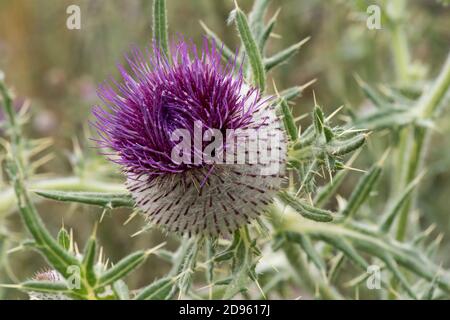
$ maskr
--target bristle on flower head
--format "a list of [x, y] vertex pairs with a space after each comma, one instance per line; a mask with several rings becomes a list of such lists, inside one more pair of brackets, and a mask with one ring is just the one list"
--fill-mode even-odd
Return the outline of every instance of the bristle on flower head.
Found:
[[171, 46], [171, 63], [156, 46], [144, 54], [136, 48], [127, 59], [130, 72], [123, 66], [118, 66], [123, 80], [100, 86], [98, 93], [107, 108], [95, 107], [93, 111], [96, 118], [95, 124], [100, 138], [96, 140], [99, 147], [113, 150], [114, 154], [105, 154], [113, 161], [121, 165], [127, 177], [127, 186], [133, 197], [150, 222], [163, 226], [166, 230], [192, 234], [223, 235], [230, 233], [259, 215], [271, 201], [283, 178], [286, 153], [286, 140], [281, 121], [277, 116], [270, 98], [262, 97], [259, 90], [245, 83], [241, 68], [233, 60], [225, 64], [221, 63], [221, 52], [205, 39], [200, 53], [195, 45], [181, 40]]

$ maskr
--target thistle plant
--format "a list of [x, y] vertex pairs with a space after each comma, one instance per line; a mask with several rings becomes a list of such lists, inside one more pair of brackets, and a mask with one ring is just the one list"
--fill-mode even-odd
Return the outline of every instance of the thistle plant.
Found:
[[[13, 110], [13, 95], [2, 78], [0, 84], [3, 112], [2, 165], [6, 174], [4, 191], [0, 192], [0, 220], [17, 211], [28, 232], [29, 238], [16, 237], [6, 228], [0, 227], [0, 248], [7, 248], [0, 256], [0, 268], [6, 270], [17, 251], [35, 250], [46, 259], [49, 267], [15, 283], [14, 275], [4, 276], [2, 287], [26, 292], [31, 299], [137, 299], [225, 299], [294, 298], [301, 294], [320, 299], [355, 299], [371, 280], [373, 267], [378, 268], [380, 289], [372, 293], [378, 299], [447, 299], [450, 294], [450, 272], [437, 258], [441, 237], [432, 238], [432, 227], [423, 228], [415, 219], [425, 214], [416, 205], [417, 188], [426, 174], [421, 161], [426, 151], [427, 138], [435, 127], [435, 120], [449, 103], [450, 55], [435, 79], [413, 73], [404, 23], [405, 2], [400, 1], [394, 6], [385, 1], [379, 1], [385, 11], [391, 39], [396, 82], [379, 89], [355, 74], [355, 80], [373, 108], [373, 113], [359, 113], [345, 106], [336, 109], [328, 115], [320, 104], [322, 92], [313, 92], [314, 104], [299, 118], [294, 117], [296, 101], [316, 80], [281, 90], [270, 83], [270, 72], [289, 61], [308, 42], [308, 38], [270, 56], [267, 47], [277, 23], [278, 11], [268, 20], [269, 0], [256, 0], [247, 15], [236, 1], [228, 20], [239, 37], [240, 48], [231, 48], [202, 21], [205, 38], [188, 40], [189, 35], [174, 37], [168, 33], [169, 22], [165, 0], [153, 0], [153, 39], [146, 50], [134, 48], [125, 58], [127, 64], [119, 65], [120, 80], [111, 80], [99, 85], [98, 94], [102, 104], [93, 107], [90, 142], [96, 152], [76, 148], [77, 165], [72, 177], [35, 179], [36, 163], [40, 163], [49, 141], [28, 139], [23, 129], [28, 119], [25, 112]], [[102, 219], [106, 212], [115, 213], [117, 208], [125, 208], [134, 217], [139, 214], [146, 220], [138, 234], [162, 229], [164, 240], [158, 245], [130, 253], [118, 261], [111, 262], [99, 244], [98, 233], [102, 231]], [[82, 250], [75, 244], [73, 233], [64, 227], [54, 237], [40, 216], [36, 204], [44, 199], [54, 201], [102, 207], [103, 213]], [[149, 259], [161, 259], [172, 265], [165, 275], [142, 287], [135, 288], [127, 285], [127, 277]], [[367, 167], [355, 168], [354, 162], [363, 153], [368, 153], [368, 145], [382, 139], [383, 131], [396, 138]], [[254, 151], [248, 133], [265, 133], [267, 157], [253, 162], [249, 155]], [[383, 211], [370, 200], [379, 191], [382, 178], [390, 170], [394, 173]], [[339, 192], [350, 171], [357, 171], [360, 177], [346, 198]], [[91, 161], [104, 161], [105, 174], [88, 170]], [[165, 249], [166, 239], [178, 243], [176, 250]], [[216, 147], [205, 156], [213, 136]], [[298, 121], [308, 117], [308, 125], [300, 126]], [[195, 135], [209, 138], [198, 142]], [[119, 177], [112, 182], [107, 176]]]
[[[120, 93], [115, 92], [110, 86], [101, 87], [100, 94], [106, 105], [111, 106], [109, 112], [100, 108], [93, 109], [97, 120], [95, 125], [102, 137], [98, 144], [101, 148], [112, 149], [118, 154], [118, 159], [111, 159], [121, 165], [128, 178], [127, 187], [136, 203], [147, 216], [148, 220], [170, 231], [214, 235], [230, 233], [247, 224], [267, 206], [281, 185], [284, 171], [285, 136], [280, 134], [282, 123], [275, 113], [275, 107], [268, 98], [261, 97], [260, 91], [245, 84], [241, 68], [237, 70], [236, 62], [230, 61], [228, 65], [222, 67], [220, 53], [214, 44], [211, 49], [206, 39], [200, 54], [195, 46], [182, 41], [173, 44], [172, 52], [163, 53], [156, 43], [153, 58], [146, 62], [142, 53], [136, 50], [128, 62], [134, 73], [134, 78], [121, 67], [123, 82], [117, 89]], [[276, 134], [272, 147], [279, 148], [278, 157], [265, 163], [248, 163], [238, 164], [238, 148], [243, 147], [248, 154], [250, 146], [239, 141], [245, 135], [229, 131], [263, 129]], [[195, 141], [195, 130], [199, 130], [202, 137], [214, 130], [219, 134], [226, 133], [226, 141], [219, 145], [214, 155], [206, 156], [203, 151], [206, 146], [202, 141]], [[174, 161], [174, 150], [179, 151], [173, 137], [176, 130], [185, 130], [182, 154], [183, 161]], [[264, 169], [270, 171], [270, 176], [262, 176], [258, 173]], [[216, 159], [224, 155], [227, 159]], [[222, 164], [212, 159], [222, 160]]]

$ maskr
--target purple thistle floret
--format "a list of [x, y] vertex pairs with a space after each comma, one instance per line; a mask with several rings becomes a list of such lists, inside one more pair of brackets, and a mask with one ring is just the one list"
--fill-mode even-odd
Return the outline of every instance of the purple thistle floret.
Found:
[[[205, 39], [200, 53], [194, 44], [181, 40], [172, 45], [170, 62], [156, 46], [144, 54], [136, 48], [126, 58], [129, 71], [123, 66], [119, 66], [122, 81], [102, 84], [99, 88], [98, 93], [106, 108], [94, 107], [93, 112], [96, 118], [94, 125], [99, 135], [98, 146], [113, 153], [105, 152], [109, 159], [121, 165], [127, 177], [127, 186], [136, 202], [151, 222], [164, 227], [168, 230], [198, 234], [220, 235], [230, 233], [257, 216], [271, 201], [276, 190], [282, 182], [285, 158], [285, 139], [280, 120], [276, 115], [269, 98], [261, 97], [259, 90], [245, 83], [242, 70], [233, 60], [223, 65], [220, 51]], [[191, 137], [195, 137], [195, 125], [201, 123], [201, 134], [210, 129], [219, 130], [225, 137], [229, 130], [263, 129], [278, 135], [280, 156], [272, 161], [262, 163], [212, 163], [204, 161], [179, 162], [173, 160], [172, 152], [179, 143], [173, 139], [172, 133], [181, 129], [187, 131]], [[192, 139], [190, 160], [202, 153], [208, 142], [202, 142], [199, 147]], [[238, 147], [239, 142], [230, 143], [226, 140], [218, 152]], [[261, 175], [260, 170], [275, 167], [280, 167], [269, 175]]]

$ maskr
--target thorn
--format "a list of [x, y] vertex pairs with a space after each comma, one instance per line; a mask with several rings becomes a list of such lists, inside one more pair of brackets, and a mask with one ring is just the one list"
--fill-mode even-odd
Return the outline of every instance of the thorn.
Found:
[[342, 105], [336, 109], [333, 113], [328, 116], [325, 120], [327, 122], [333, 118], [338, 112], [342, 110], [343, 107], [344, 109], [344, 105]]
[[265, 301], [266, 299], [267, 301], [267, 297], [264, 292], [259, 283], [257, 279], [255, 279], [255, 283], [261, 294]]
[[19, 245], [19, 246], [9, 249], [6, 253], [8, 254], [6, 255], [12, 254], [16, 252], [18, 252], [22, 250], [23, 249], [23, 245]]
[[163, 242], [158, 245], [152, 248], [147, 250], [146, 252], [145, 250], [145, 255], [147, 256], [155, 252], [166, 245], [166, 242]]
[[138, 211], [135, 210], [128, 218], [123, 224], [124, 226], [126, 225], [133, 219], [138, 215]]
[[316, 98], [315, 92], [313, 89], [313, 95], [314, 103], [315, 107], [319, 107], [318, 106]]
[[298, 50], [301, 47], [311, 39], [311, 36], [309, 36], [307, 37], [296, 44]]
[[327, 166], [329, 177], [331, 183], [333, 183], [333, 176], [331, 170], [332, 169], [328, 166]]
[[426, 175], [427, 171], [426, 169], [425, 169], [421, 171], [411, 183], [413, 185], [417, 185], [424, 176]]
[[213, 33], [211, 29], [201, 20], [199, 20], [199, 22], [201, 26], [205, 31], [207, 33]]
[[272, 20], [275, 20], [273, 21], [277, 20], [278, 16], [280, 13], [282, 8], [280, 6], [275, 13], [272, 18]]
[[358, 85], [362, 87], [363, 86], [366, 84], [359, 75], [355, 72], [354, 71], [353, 76]]
[[281, 97], [277, 88], [276, 83], [275, 85], [275, 81], [273, 78], [273, 84], [274, 90], [278, 98], [282, 98]]
[[75, 242], [74, 244], [74, 249], [75, 255], [79, 256], [80, 254], [80, 252], [77, 244]]
[[343, 168], [349, 170], [358, 172], [367, 173], [367, 171], [365, 170], [360, 169], [351, 167], [346, 165], [343, 165]]
[[359, 155], [361, 151], [361, 149], [359, 149], [355, 152], [354, 152], [350, 158], [345, 165], [350, 166], [351, 166], [356, 159]]
[[315, 205], [314, 204], [311, 193], [308, 193], [308, 199], [310, 203], [311, 206]]
[[18, 113], [19, 117], [24, 117], [27, 113], [30, 108], [31, 104], [31, 101], [28, 99], [26, 99], [23, 103], [21, 107], [20, 106], [19, 111]]
[[424, 232], [424, 235], [428, 236], [435, 230], [436, 226], [436, 224], [434, 224], [430, 225]]
[[278, 34], [274, 33], [273, 32], [270, 36], [273, 38], [278, 39], [282, 39], [282, 36]]
[[46, 164], [55, 158], [54, 154], [48, 154], [31, 163], [31, 166], [33, 170], [35, 170], [42, 166]]
[[[295, 122], [297, 122], [303, 119], [308, 117], [309, 115], [310, 114], [306, 113], [300, 116], [295, 118], [294, 121]], [[300, 132], [299, 133], [300, 135]]]
[[99, 251], [98, 260], [98, 264], [103, 265], [103, 247], [100, 247]]
[[5, 288], [19, 289], [23, 287], [21, 285], [13, 284], [0, 284], [0, 287]]
[[104, 208], [102, 214], [100, 218], [99, 223], [103, 223], [102, 222], [108, 210], [108, 208]]
[[444, 234], [442, 233], [440, 233], [436, 238], [434, 242], [435, 243], [437, 244], [435, 245], [440, 245], [440, 244], [442, 241], [444, 237]]
[[99, 223], [95, 222], [93, 230], [91, 237], [91, 238], [95, 239], [96, 237], [97, 232], [98, 224]]
[[131, 235], [132, 238], [137, 236], [145, 232], [151, 228], [151, 225], [148, 225], [142, 228], [142, 229]]
[[317, 82], [317, 78], [316, 78], [312, 80], [303, 85], [299, 86], [300, 90], [303, 91], [310, 86]]
[[73, 229], [71, 228], [69, 232], [69, 250], [70, 252], [74, 252], [75, 250], [75, 246], [73, 233]]
[[340, 137], [346, 134], [350, 133], [367, 132], [367, 129], [353, 129], [349, 128], [351, 129], [347, 129], [342, 132], [338, 135], [336, 136], [339, 137]]
[[380, 159], [377, 164], [381, 167], [383, 165], [389, 154], [391, 149], [389, 146], [388, 149], [385, 151]]

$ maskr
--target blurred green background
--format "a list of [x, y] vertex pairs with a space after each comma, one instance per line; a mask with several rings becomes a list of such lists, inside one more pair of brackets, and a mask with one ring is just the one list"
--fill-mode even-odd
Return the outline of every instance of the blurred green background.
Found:
[[[123, 61], [123, 56], [132, 45], [148, 46], [151, 38], [151, 1], [135, 0], [0, 0], [0, 69], [6, 73], [8, 84], [13, 87], [17, 100], [30, 99], [32, 117], [27, 131], [31, 137], [52, 137], [54, 158], [42, 167], [40, 171], [62, 176], [71, 172], [71, 157], [69, 153], [73, 148], [73, 138], [77, 137], [82, 147], [92, 153], [92, 142], [85, 138], [91, 106], [100, 102], [96, 95], [96, 86], [110, 76], [117, 76], [115, 65]], [[376, 85], [390, 85], [394, 80], [389, 34], [385, 26], [380, 30], [367, 30], [365, 9], [375, 1], [337, 0], [273, 0], [267, 18], [282, 8], [268, 52], [275, 52], [308, 36], [313, 37], [290, 62], [270, 74], [279, 89], [303, 84], [315, 78], [319, 81], [312, 86], [319, 102], [329, 112], [344, 104], [357, 109], [368, 107], [353, 77], [356, 72], [367, 82]], [[445, 7], [436, 0], [410, 0], [408, 6], [407, 29], [411, 50], [418, 72], [428, 72], [431, 78], [436, 75], [450, 48], [450, 7]], [[436, 232], [445, 234], [442, 250], [442, 261], [449, 262], [450, 225], [449, 210], [450, 117], [445, 117], [439, 123], [440, 130], [434, 135], [429, 148], [429, 172], [420, 189], [419, 208], [425, 212], [424, 225], [437, 224]], [[232, 0], [192, 0], [182, 1], [168, 0], [169, 30], [172, 36], [181, 34], [199, 43], [204, 33], [199, 23], [201, 19], [224, 40], [234, 50], [239, 42], [233, 26], [227, 26], [226, 20], [233, 7]], [[139, 217], [123, 227], [129, 213], [125, 210], [106, 217], [99, 228], [99, 235], [106, 254], [114, 261], [134, 249], [151, 247], [161, 236], [157, 231], [130, 238], [143, 224]], [[39, 205], [41, 214], [53, 232], [57, 232], [63, 220], [66, 226], [74, 228], [76, 241], [83, 245], [102, 211], [89, 207], [75, 207], [47, 201]], [[22, 252], [12, 256], [12, 270], [19, 279], [26, 279], [46, 265], [36, 253]], [[158, 259], [149, 259], [146, 265], [130, 278], [130, 287], [142, 286], [165, 272], [167, 266]], [[356, 165], [363, 168], [383, 151], [383, 134], [377, 134], [380, 138], [366, 149]], [[81, 30], [67, 30], [66, 25], [66, 7], [76, 3], [81, 9]], [[295, 115], [301, 115], [312, 110], [312, 90], [308, 89], [304, 96], [298, 99], [294, 108]], [[23, 232], [17, 215], [11, 215], [5, 222], [14, 231]], [[350, 191], [358, 174], [352, 174], [340, 193], [345, 195]], [[252, 0], [239, 0], [240, 7], [248, 11], [252, 4]], [[25, 297], [16, 291], [8, 291], [8, 298]]]

